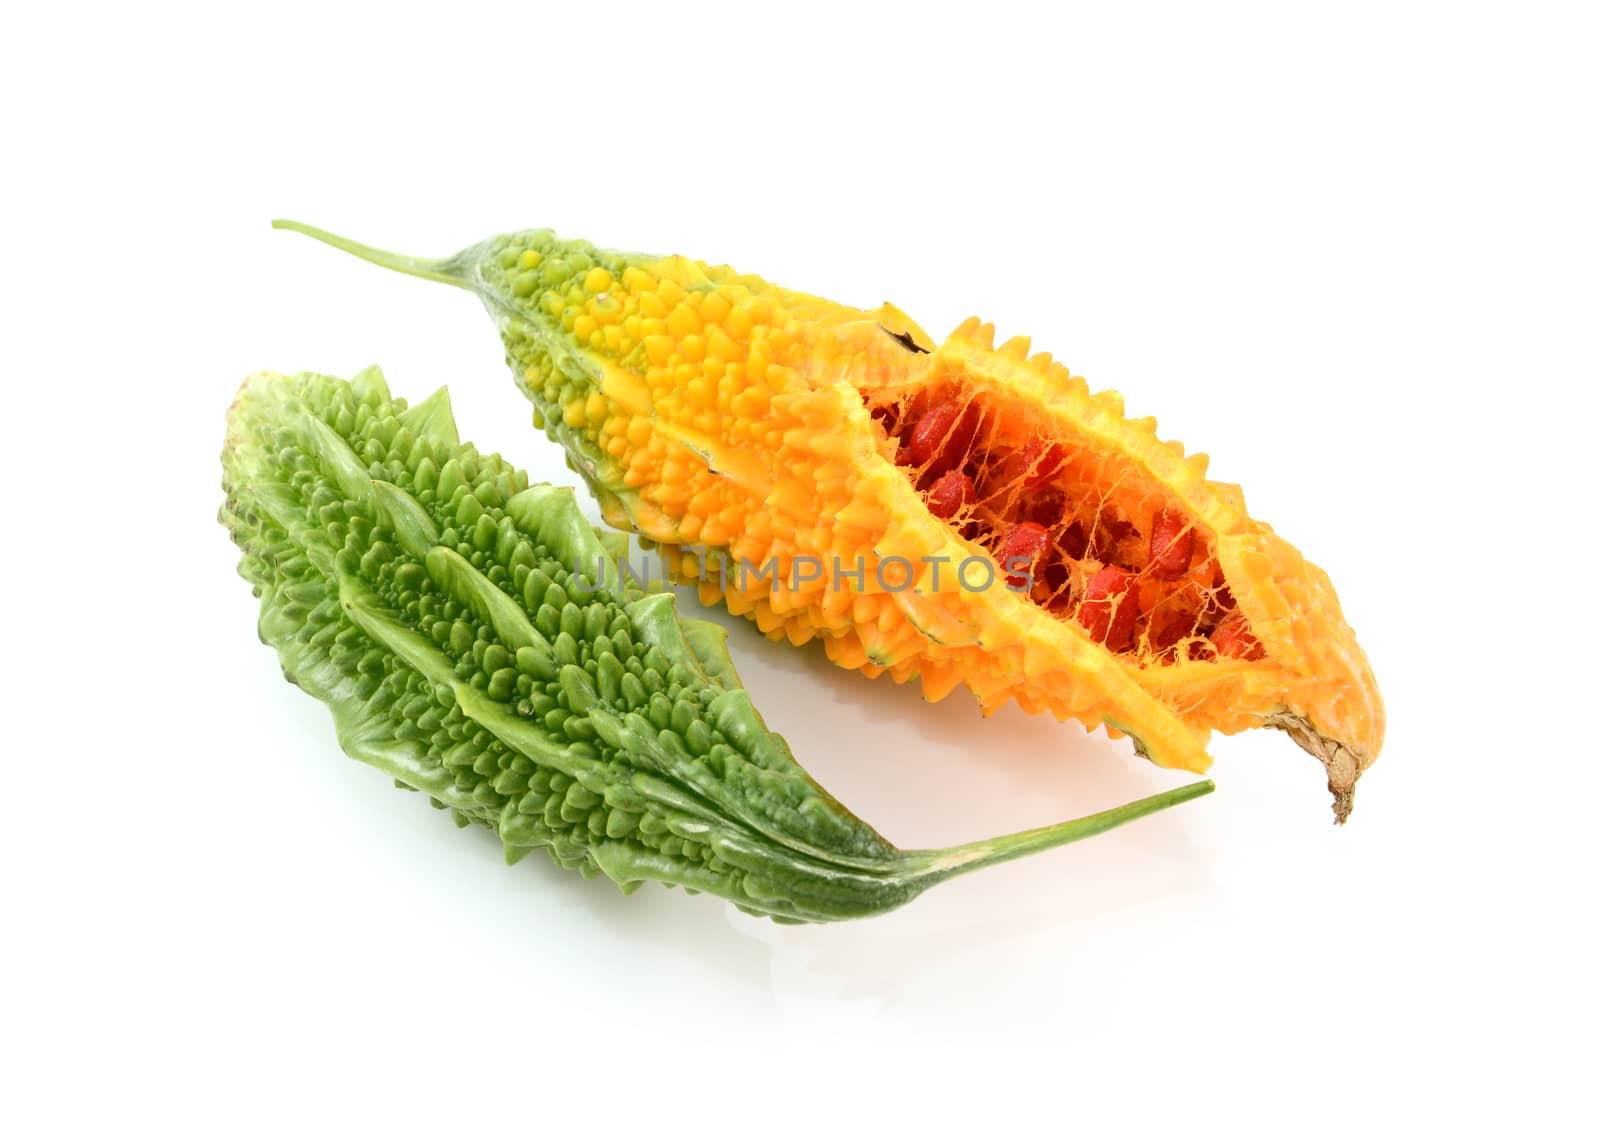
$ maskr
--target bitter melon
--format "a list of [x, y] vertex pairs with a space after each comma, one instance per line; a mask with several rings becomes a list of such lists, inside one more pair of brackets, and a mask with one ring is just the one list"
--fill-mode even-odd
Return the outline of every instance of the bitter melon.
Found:
[[993, 326], [969, 319], [939, 346], [892, 304], [862, 310], [689, 259], [609, 252], [541, 230], [498, 236], [438, 262], [401, 257], [294, 223], [280, 223], [390, 268], [469, 289], [480, 297], [498, 324], [516, 381], [599, 500], [607, 521], [661, 545], [674, 575], [796, 644], [819, 636], [835, 663], [920, 684], [932, 700], [965, 683], [988, 712], [1008, 701], [1133, 735], [1137, 749], [1159, 764], [1205, 771], [1209, 732], [1280, 727], [1326, 766], [1337, 822], [1349, 815], [1355, 782], [1380, 751], [1385, 715], [1374, 677], [1325, 573], [1247, 511], [1239, 487], [1206, 480], [1207, 459], [1157, 437], [1154, 419], [1128, 420], [1117, 392], [1097, 393], [1022, 337], [995, 347]]

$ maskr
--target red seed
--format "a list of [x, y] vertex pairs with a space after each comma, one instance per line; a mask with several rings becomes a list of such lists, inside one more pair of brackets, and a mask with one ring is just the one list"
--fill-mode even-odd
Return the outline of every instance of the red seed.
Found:
[[1194, 531], [1184, 516], [1177, 511], [1164, 508], [1154, 516], [1150, 540], [1150, 559], [1147, 572], [1160, 580], [1176, 580], [1188, 570], [1193, 551]]
[[926, 465], [929, 474], [938, 475], [960, 465], [966, 456], [977, 430], [979, 413], [976, 403], [951, 400], [937, 405], [920, 418], [912, 430], [909, 447], [913, 464], [920, 466]]
[[1025, 445], [1020, 458], [1020, 464], [1024, 472], [1022, 484], [1024, 491], [1038, 491], [1050, 484], [1060, 472], [1065, 462], [1065, 450], [1061, 445], [1034, 439]]
[[949, 471], [933, 483], [928, 492], [926, 501], [930, 511], [937, 517], [947, 519], [953, 517], [973, 499], [973, 485], [971, 479], [962, 471]]
[[1252, 631], [1246, 618], [1238, 612], [1234, 612], [1224, 619], [1211, 634], [1211, 641], [1221, 655], [1242, 660], [1258, 660], [1264, 656], [1264, 649]]
[[1032, 576], [1039, 560], [1049, 546], [1049, 536], [1044, 527], [1032, 522], [1023, 522], [1009, 531], [1001, 544], [997, 559], [1009, 585], [1019, 589], [1032, 584]]
[[1078, 613], [1078, 619], [1093, 639], [1113, 651], [1120, 651], [1128, 646], [1138, 613], [1136, 599], [1129, 593], [1136, 576], [1132, 572], [1117, 566], [1107, 566], [1097, 571], [1089, 583]]
[[959, 415], [959, 408], [952, 402], [939, 405], [920, 418], [913, 428], [909, 444], [912, 461], [918, 465], [927, 463], [941, 447]]

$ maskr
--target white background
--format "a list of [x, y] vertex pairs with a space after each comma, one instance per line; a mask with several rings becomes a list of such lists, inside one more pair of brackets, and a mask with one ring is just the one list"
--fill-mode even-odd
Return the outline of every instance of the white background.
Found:
[[[1, 1123], [7, 1134], [276, 1132], [581, 1134], [848, 1132], [870, 1121], [901, 1132], [1382, 1134], [1422, 1127], [1579, 1131], [1594, 1063], [1595, 386], [1599, 378], [1595, 30], [1580, 5], [1119, 6], [1120, 12], [972, 5], [949, 17], [916, 7], [431, 5], [412, 12], [284, 4], [195, 8], [37, 6], [7, 17], [2, 66], [6, 528]], [[543, 225], [614, 247], [685, 253], [864, 306], [892, 298], [938, 337], [975, 311], [1160, 419], [1333, 577], [1382, 683], [1392, 726], [1347, 828], [1333, 828], [1318, 766], [1276, 732], [1215, 740], [1217, 794], [1108, 836], [946, 885], [888, 918], [831, 928], [780, 928], [653, 886], [630, 898], [532, 859], [509, 870], [487, 832], [464, 832], [339, 752], [325, 711], [282, 681], [216, 512], [224, 408], [249, 371], [384, 367], [397, 395], [450, 384], [464, 435], [562, 483], [571, 480], [507, 377], [493, 328], [469, 296], [371, 268], [266, 225], [293, 216], [410, 253], [442, 255], [497, 231]], [[1010, 710], [985, 722], [964, 693], [935, 706], [734, 626], [732, 648], [764, 714], [823, 783], [902, 846], [950, 843], [1074, 816], [1182, 781], [1099, 736]]]

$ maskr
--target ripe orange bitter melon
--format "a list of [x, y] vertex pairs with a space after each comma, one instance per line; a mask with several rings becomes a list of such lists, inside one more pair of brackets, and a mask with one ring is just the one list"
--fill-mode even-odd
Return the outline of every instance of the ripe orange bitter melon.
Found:
[[821, 641], [838, 665], [920, 682], [931, 700], [965, 683], [988, 713], [1014, 697], [1021, 706], [1133, 736], [1138, 752], [1162, 765], [1204, 772], [1209, 732], [1278, 727], [1325, 765], [1338, 822], [1350, 813], [1354, 785], [1381, 747], [1385, 716], [1374, 678], [1325, 573], [1247, 512], [1239, 487], [1206, 480], [1206, 458], [1156, 436], [1154, 419], [1127, 419], [1117, 392], [1096, 392], [1021, 337], [995, 347], [993, 327], [971, 318], [938, 345], [892, 304], [864, 310], [778, 287], [758, 278], [683, 258], [609, 252], [541, 230], [494, 237], [445, 260], [427, 261], [391, 254], [296, 223], [278, 223], [395, 270], [463, 287], [479, 295], [499, 327], [517, 383], [599, 501], [605, 520], [659, 545], [671, 571], [775, 637]]

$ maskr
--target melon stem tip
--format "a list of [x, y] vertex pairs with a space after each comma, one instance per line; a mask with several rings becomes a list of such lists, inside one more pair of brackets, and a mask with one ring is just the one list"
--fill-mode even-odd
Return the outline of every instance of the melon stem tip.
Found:
[[385, 268], [417, 277], [464, 288], [468, 287], [464, 277], [454, 268], [451, 260], [434, 260], [415, 258], [370, 246], [308, 224], [288, 219], [277, 218], [271, 221], [272, 229], [296, 232]]

